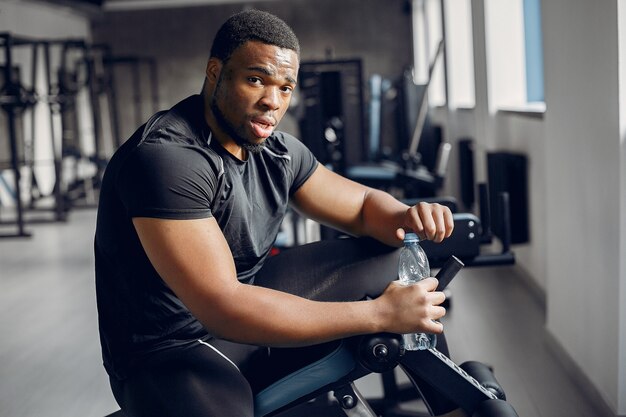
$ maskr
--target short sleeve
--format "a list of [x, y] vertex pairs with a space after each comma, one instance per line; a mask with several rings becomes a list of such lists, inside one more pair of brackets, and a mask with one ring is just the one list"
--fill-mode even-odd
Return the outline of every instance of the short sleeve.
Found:
[[202, 148], [195, 146], [178, 144], [170, 145], [155, 143], [143, 143], [134, 150], [125, 161], [116, 179], [116, 184], [122, 201], [131, 217], [149, 217], [169, 219], [193, 219], [211, 217], [212, 202], [217, 192], [220, 169], [219, 159], [213, 158]]
[[318, 162], [312, 152], [300, 141], [296, 138], [286, 133], [282, 133], [283, 142], [291, 159], [291, 167], [293, 178], [290, 188], [290, 195], [293, 195], [306, 181], [313, 173], [318, 166]]

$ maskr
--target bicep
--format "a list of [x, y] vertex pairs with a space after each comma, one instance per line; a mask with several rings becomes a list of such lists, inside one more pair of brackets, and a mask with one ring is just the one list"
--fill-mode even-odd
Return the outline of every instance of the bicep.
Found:
[[136, 217], [133, 222], [143, 247], [151, 263], [159, 275], [196, 317], [206, 326], [210, 328], [213, 321], [219, 320], [220, 307], [224, 305], [238, 284], [234, 262], [228, 245], [214, 217], [190, 220], [168, 220], [152, 218]]

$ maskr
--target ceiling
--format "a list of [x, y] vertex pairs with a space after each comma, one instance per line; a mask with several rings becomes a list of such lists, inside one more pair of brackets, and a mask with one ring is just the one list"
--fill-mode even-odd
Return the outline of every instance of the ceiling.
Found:
[[38, 0], [49, 3], [95, 11], [97, 10], [116, 11], [133, 10], [154, 9], [199, 6], [236, 3], [248, 3], [261, 0]]
[[260, 1], [258, 0], [84, 0], [87, 1], [95, 1], [101, 3], [103, 8], [110, 11], [119, 10], [132, 10], [143, 9], [166, 8], [180, 7], [197, 6], [221, 4], [234, 3], [248, 3], [252, 1]]

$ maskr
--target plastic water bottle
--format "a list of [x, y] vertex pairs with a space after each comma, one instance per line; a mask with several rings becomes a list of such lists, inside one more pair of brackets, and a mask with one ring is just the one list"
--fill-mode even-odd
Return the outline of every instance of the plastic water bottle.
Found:
[[[404, 246], [401, 250], [399, 259], [398, 274], [400, 282], [406, 285], [410, 285], [430, 276], [430, 269], [428, 259], [424, 251], [420, 245], [418, 236], [414, 233], [405, 233]], [[436, 347], [436, 335], [423, 333], [403, 334], [403, 341], [405, 350], [413, 351], [414, 350], [424, 350]]]

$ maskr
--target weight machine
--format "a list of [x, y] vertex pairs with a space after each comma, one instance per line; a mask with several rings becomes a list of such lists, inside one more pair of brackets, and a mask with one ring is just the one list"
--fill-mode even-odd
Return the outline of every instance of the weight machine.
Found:
[[[0, 188], [15, 201], [15, 220], [0, 221], [0, 224], [16, 224], [17, 231], [1, 237], [29, 237], [25, 224], [30, 222], [65, 221], [72, 207], [96, 207], [100, 182], [109, 157], [121, 143], [114, 76], [114, 68], [120, 66], [131, 68], [136, 122], [141, 125], [141, 107], [140, 66], [147, 66], [152, 97], [152, 111], [156, 111], [158, 106], [156, 62], [150, 58], [113, 56], [108, 45], [93, 45], [82, 39], [38, 39], [15, 36], [10, 33], [0, 33], [0, 44], [5, 62], [0, 62], [0, 107], [6, 116], [8, 161], [5, 167], [0, 161], [0, 168], [11, 172], [12, 182], [1, 176]], [[45, 192], [36, 175], [35, 148], [50, 155], [54, 173], [52, 192]], [[48, 106], [50, 130], [48, 141], [36, 140], [36, 122], [35, 110], [41, 103]], [[23, 85], [21, 67], [15, 63], [15, 50], [29, 48], [30, 86]], [[31, 111], [30, 134], [27, 138], [21, 128], [24, 123], [23, 114]], [[52, 211], [53, 219], [36, 218], [25, 214], [37, 211]], [[30, 175], [28, 185], [22, 178], [25, 167]], [[37, 84], [46, 84], [44, 90]]]
[[[102, 134], [103, 127], [99, 97], [98, 49], [82, 39], [59, 39], [44, 42], [51, 120], [60, 122], [60, 157], [64, 174], [59, 180], [67, 207], [95, 207], [100, 180], [107, 162], [103, 152], [104, 145]], [[91, 131], [93, 137], [91, 143], [86, 142], [84, 121], [87, 117], [93, 124]], [[52, 67], [52, 55], [58, 58], [58, 66]], [[84, 112], [85, 107], [91, 111]]]
[[447, 171], [451, 146], [443, 137], [443, 129], [439, 126], [433, 126], [428, 117], [428, 90], [437, 59], [442, 55], [444, 41], [441, 41], [429, 67], [427, 82], [423, 85], [415, 84], [411, 75], [407, 73], [403, 74], [400, 83], [396, 88], [395, 106], [397, 122], [399, 155], [394, 157], [381, 150], [381, 128], [385, 94], [391, 87], [389, 82], [385, 82], [380, 76], [375, 75], [370, 80], [371, 99], [370, 104], [370, 135], [368, 160], [364, 163], [353, 164], [346, 169], [346, 176], [355, 181], [376, 188], [384, 189], [401, 198], [427, 198], [434, 197], [443, 184]]
[[[36, 55], [36, 42], [30, 39], [19, 37], [15, 37], [8, 33], [0, 33], [0, 45], [4, 52], [4, 63], [2, 67], [3, 79], [3, 84], [0, 88], [0, 106], [6, 116], [10, 162], [10, 168], [13, 173], [14, 183], [14, 191], [12, 195], [16, 203], [16, 222], [8, 222], [16, 225], [17, 229], [15, 233], [4, 234], [0, 237], [31, 237], [30, 233], [26, 231], [24, 215], [25, 208], [22, 200], [21, 177], [21, 166], [24, 162], [26, 151], [24, 143], [19, 141], [18, 137], [19, 133], [18, 124], [24, 111], [33, 108], [37, 101], [35, 89], [27, 89], [21, 84], [19, 67], [14, 65], [13, 48], [23, 46], [29, 46], [33, 48], [33, 59]], [[9, 188], [3, 177], [3, 184]]]

